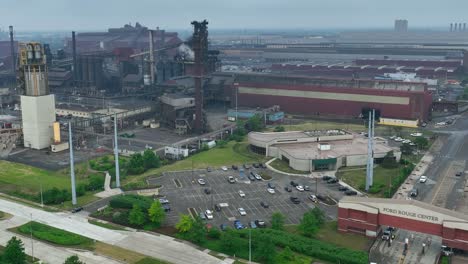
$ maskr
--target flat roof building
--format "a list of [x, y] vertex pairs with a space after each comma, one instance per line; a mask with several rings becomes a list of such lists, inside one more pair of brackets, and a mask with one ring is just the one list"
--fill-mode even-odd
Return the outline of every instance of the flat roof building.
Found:
[[[287, 162], [292, 169], [303, 171], [335, 170], [341, 167], [350, 166], [361, 166], [366, 164], [367, 160], [367, 138], [341, 130], [328, 130], [326, 131], [306, 131], [272, 132], [265, 133], [255, 132], [248, 133], [248, 140], [251, 148], [254, 152], [268, 156], [277, 158]], [[399, 149], [388, 146], [385, 139], [377, 138], [374, 141], [374, 157], [376, 163], [380, 163], [388, 152], [393, 151], [395, 158], [399, 160], [401, 156]]]

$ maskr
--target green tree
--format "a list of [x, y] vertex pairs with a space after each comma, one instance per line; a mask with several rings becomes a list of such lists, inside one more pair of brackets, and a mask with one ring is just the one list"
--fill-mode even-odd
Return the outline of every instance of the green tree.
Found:
[[384, 157], [382, 163], [382, 167], [390, 169], [391, 168], [395, 168], [399, 165], [398, 164], [396, 161], [393, 151], [389, 151]]
[[294, 254], [292, 250], [288, 247], [290, 246], [286, 246], [278, 255], [277, 257], [277, 261], [279, 264], [288, 263], [294, 263], [296, 259]]
[[249, 131], [261, 131], [263, 128], [263, 118], [259, 115], [254, 115], [254, 116], [248, 119], [245, 124], [245, 128]]
[[271, 219], [271, 228], [277, 230], [282, 230], [284, 229], [284, 225], [285, 219], [284, 215], [279, 212], [276, 212], [272, 214]]
[[22, 241], [15, 236], [13, 236], [8, 242], [3, 253], [2, 260], [4, 263], [25, 264], [26, 262], [26, 255], [24, 251], [24, 245]]
[[414, 141], [414, 142], [417, 146], [419, 149], [423, 149], [427, 148], [427, 147], [429, 144], [428, 140], [424, 137], [420, 136], [422, 137], [417, 137]]
[[201, 218], [200, 217], [196, 217], [192, 224], [192, 226], [188, 233], [187, 232], [188, 238], [189, 240], [195, 243], [200, 244], [206, 240], [206, 229], [205, 224]]
[[225, 148], [228, 142], [225, 140], [219, 140], [216, 142], [218, 147], [223, 148]]
[[144, 172], [144, 164], [143, 157], [140, 153], [136, 153], [131, 156], [130, 161], [128, 167], [129, 172], [132, 174], [140, 174]]
[[276, 255], [276, 249], [274, 243], [266, 236], [260, 236], [255, 240], [256, 242], [255, 249], [255, 253], [261, 261], [263, 263], [273, 263], [275, 259]]
[[130, 224], [138, 226], [140, 226], [144, 224], [146, 219], [145, 220], [145, 216], [142, 210], [139, 206], [135, 204], [131, 210], [128, 219]]
[[158, 226], [160, 226], [164, 220], [166, 215], [164, 209], [158, 199], [157, 201], [153, 202], [151, 206], [148, 210], [148, 214], [150, 221]]
[[181, 214], [180, 217], [180, 219], [176, 225], [177, 226], [175, 226], [179, 233], [185, 233], [189, 232], [192, 228], [193, 224], [193, 220], [189, 215], [185, 214]]
[[324, 220], [323, 217], [323, 213], [316, 207], [312, 210], [310, 210], [304, 214], [299, 225], [298, 226], [298, 230], [305, 236], [310, 237], [314, 236], [319, 229], [321, 225], [322, 225]]
[[227, 229], [227, 231], [222, 233], [220, 241], [221, 248], [226, 252], [228, 252], [232, 254], [236, 254], [236, 252], [242, 251], [243, 247], [244, 249], [245, 240], [241, 239], [235, 231], [231, 229]]
[[407, 155], [411, 155], [413, 152], [413, 146], [412, 146], [407, 143], [403, 143], [400, 147], [400, 149], [401, 153]]
[[82, 262], [77, 255], [74, 255], [69, 257], [65, 260], [64, 264], [85, 264], [85, 262]]
[[274, 128], [274, 132], [284, 132], [285, 130], [286, 129], [282, 126], [277, 126]]
[[143, 165], [145, 169], [156, 168], [160, 167], [160, 160], [158, 156], [152, 150], [148, 149], [147, 148], [144, 152], [142, 157], [143, 161]]

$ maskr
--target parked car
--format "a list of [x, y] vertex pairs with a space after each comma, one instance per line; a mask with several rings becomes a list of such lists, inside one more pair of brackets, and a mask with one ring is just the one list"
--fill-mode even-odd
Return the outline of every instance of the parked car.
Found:
[[353, 196], [358, 194], [356, 191], [352, 190], [349, 190], [345, 191], [345, 194], [349, 196]]
[[269, 188], [267, 188], [267, 192], [271, 194], [275, 194], [275, 189]]
[[287, 185], [284, 189], [286, 190], [284, 191], [291, 192], [292, 192], [292, 189], [288, 186]]
[[269, 208], [269, 204], [265, 202], [262, 201], [260, 204], [263, 208]]
[[228, 168], [226, 166], [222, 166], [221, 169], [224, 171], [228, 171]]
[[207, 182], [203, 179], [200, 178], [197, 180], [200, 185], [205, 185], [206, 183]]
[[201, 213], [200, 211], [199, 216], [202, 220], [207, 220], [206, 215], [202, 212]]
[[454, 175], [459, 177], [463, 175], [463, 172], [458, 172]]
[[241, 207], [242, 208], [238, 208], [238, 211], [241, 216], [246, 216], [246, 213], [245, 209]]
[[158, 199], [160, 203], [161, 204], [169, 204], [169, 200], [165, 198], [160, 198]]
[[241, 190], [238, 191], [238, 192], [240, 196], [241, 197], [245, 197], [245, 193]]
[[343, 186], [341, 184], [338, 188], [339, 191], [347, 191], [349, 188], [347, 186]]
[[255, 220], [255, 222], [256, 226], [260, 228], [264, 228], [266, 227], [266, 223], [262, 220]]
[[235, 183], [235, 178], [232, 176], [228, 176], [228, 182], [232, 184]]
[[221, 211], [221, 207], [217, 204], [215, 204], [214, 209], [215, 207], [215, 211], [220, 212]]
[[340, 181], [336, 178], [332, 178], [328, 180], [327, 183], [330, 184], [338, 183]]
[[307, 197], [313, 202], [317, 203], [318, 201], [318, 199], [316, 195], [314, 195], [312, 194]]
[[256, 173], [254, 173], [254, 175], [255, 179], [259, 181], [263, 180], [263, 179], [260, 174]]
[[250, 228], [255, 229], [257, 228], [257, 224], [256, 226], [255, 221], [253, 221], [249, 222], [249, 224]]
[[210, 210], [206, 210], [205, 213], [205, 215], [208, 220], [213, 219], [213, 212]]
[[261, 166], [257, 163], [253, 163], [252, 165], [254, 168], [258, 168]]
[[322, 180], [327, 181], [331, 179], [333, 177], [326, 175], [324, 176], [322, 176]]
[[269, 182], [268, 185], [267, 183], [268, 188], [275, 189], [276, 187], [274, 183]]
[[298, 185], [297, 184], [296, 189], [301, 192], [304, 191], [304, 187], [302, 185]]
[[242, 229], [246, 227], [239, 221], [241, 220], [235, 220], [234, 223], [234, 227], [237, 229]]
[[226, 231], [227, 229], [227, 224], [224, 224], [224, 223], [220, 225], [220, 230], [222, 231]]
[[250, 165], [246, 164], [243, 164], [244, 169], [250, 169]]
[[211, 172], [212, 170], [212, 168], [211, 167], [207, 167], [207, 172]]
[[300, 202], [299, 198], [297, 197], [290, 197], [290, 200], [295, 204], [299, 204]]
[[204, 191], [204, 193], [208, 195], [209, 194], [211, 194], [211, 190], [209, 188], [205, 188]]
[[256, 180], [254, 172], [250, 172], [250, 174], [248, 174], [248, 176], [249, 180], [254, 181]]
[[76, 207], [71, 210], [72, 213], [76, 213], [82, 211], [83, 209], [83, 207]]
[[320, 194], [316, 194], [318, 200], [323, 201], [327, 200], [326, 199], [326, 197], [325, 196]]
[[418, 195], [418, 189], [416, 188], [414, 188], [410, 191], [409, 195], [412, 197], [417, 197]]
[[443, 245], [441, 247], [441, 253], [445, 256], [450, 256], [454, 254], [454, 250], [450, 247]]
[[391, 231], [387, 229], [383, 232], [382, 236], [382, 240], [389, 240], [391, 237]]
[[304, 191], [310, 191], [310, 187], [308, 186], [304, 186]]
[[264, 169], [268, 167], [263, 163], [260, 163], [260, 167]]
[[234, 165], [232, 165], [232, 169], [234, 170], [238, 170], [238, 166]]
[[420, 183], [425, 183], [427, 180], [427, 176], [424, 176], [424, 175], [420, 177], [419, 180]]
[[293, 181], [291, 181], [290, 184], [291, 186], [295, 187], [299, 184]]
[[165, 212], [167, 212], [171, 211], [171, 208], [169, 204], [162, 204], [162, 206]]

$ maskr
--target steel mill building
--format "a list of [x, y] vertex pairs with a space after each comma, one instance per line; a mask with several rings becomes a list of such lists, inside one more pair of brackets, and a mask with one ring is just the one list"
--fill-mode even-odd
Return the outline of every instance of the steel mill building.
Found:
[[[357, 134], [353, 134], [340, 130], [330, 130], [326, 131], [307, 131], [273, 132], [264, 133], [256, 132], [250, 132], [248, 135], [248, 140], [252, 151], [270, 157], [274, 157], [287, 162], [292, 169], [303, 171], [310, 171], [333, 170], [346, 166], [361, 166], [366, 164], [367, 158], [367, 138]], [[384, 139], [375, 138], [374, 143], [374, 155], [376, 163], [380, 163], [388, 152], [393, 151], [395, 157], [398, 161], [402, 155], [399, 149], [389, 147]]]
[[236, 94], [239, 106], [264, 108], [277, 105], [288, 114], [297, 114], [311, 116], [321, 116], [355, 118], [359, 118], [363, 109], [372, 108], [380, 110], [382, 118], [400, 120], [404, 122], [419, 124], [430, 119], [432, 97], [425, 83], [410, 82], [354, 79], [320, 78], [258, 74], [237, 74], [232, 84], [231, 104], [235, 103]]

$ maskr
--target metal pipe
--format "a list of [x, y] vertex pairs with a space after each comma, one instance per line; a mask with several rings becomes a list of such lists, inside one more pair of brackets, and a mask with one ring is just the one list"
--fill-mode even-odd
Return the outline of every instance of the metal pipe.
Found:
[[119, 188], [120, 188], [120, 180], [119, 161], [118, 149], [117, 130], [117, 112], [114, 117], [114, 147], [115, 161], [115, 165], [116, 183], [116, 187]]
[[155, 82], [155, 75], [154, 77], [155, 70], [154, 65], [155, 67], [154, 56], [154, 41], [153, 30], [149, 30], [149, 42], [150, 62], [150, 72], [151, 70], [150, 76], [151, 84], [152, 86]]
[[74, 162], [73, 146], [72, 137], [72, 128], [71, 121], [73, 120], [70, 120], [69, 123], [69, 140], [70, 166], [70, 170], [72, 193], [72, 204], [75, 205], [77, 204], [75, 182]]
[[72, 47], [73, 65], [73, 76], [75, 84], [78, 78], [77, 75], [77, 64], [76, 47], [76, 42], [75, 31], [72, 31]]
[[14, 35], [13, 26], [10, 25], [9, 27], [10, 45], [12, 60], [12, 73], [15, 74], [16, 72], [16, 60], [14, 44]]

